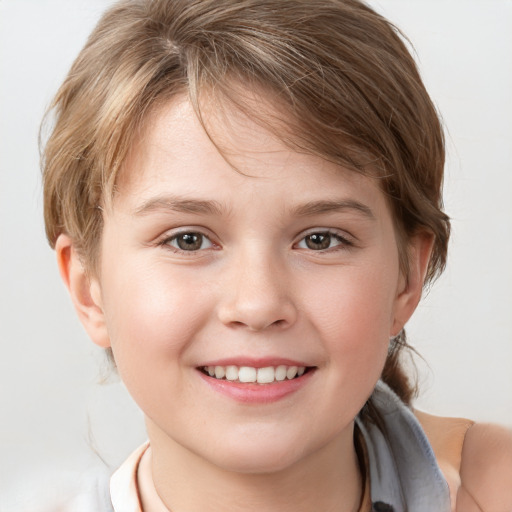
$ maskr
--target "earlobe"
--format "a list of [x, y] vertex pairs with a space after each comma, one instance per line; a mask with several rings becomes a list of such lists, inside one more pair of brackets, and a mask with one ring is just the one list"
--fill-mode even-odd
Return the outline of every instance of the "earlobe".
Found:
[[93, 342], [104, 348], [110, 347], [110, 341], [106, 325], [102, 302], [100, 285], [97, 279], [88, 275], [76, 250], [71, 239], [68, 235], [62, 234], [58, 238], [55, 247], [58, 265], [61, 277], [68, 290], [74, 306], [80, 320]]
[[408, 255], [409, 267], [407, 276], [402, 276], [396, 299], [394, 315], [390, 333], [390, 337], [398, 335], [414, 312], [421, 298], [423, 287], [427, 273], [434, 242], [434, 236], [427, 232], [421, 232], [411, 238], [408, 245]]

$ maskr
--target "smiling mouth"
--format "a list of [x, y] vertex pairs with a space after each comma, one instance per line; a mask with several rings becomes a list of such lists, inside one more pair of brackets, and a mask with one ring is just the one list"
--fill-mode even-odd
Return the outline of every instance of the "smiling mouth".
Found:
[[227, 365], [229, 366], [205, 366], [198, 368], [202, 373], [218, 380], [243, 383], [271, 384], [271, 383], [297, 379], [312, 370], [314, 367], [278, 365], [259, 368], [244, 366]]

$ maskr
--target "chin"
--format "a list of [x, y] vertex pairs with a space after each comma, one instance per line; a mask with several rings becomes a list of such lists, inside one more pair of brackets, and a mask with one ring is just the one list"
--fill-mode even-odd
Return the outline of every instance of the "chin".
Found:
[[260, 475], [277, 473], [285, 470], [295, 465], [301, 459], [301, 455], [292, 450], [288, 453], [282, 450], [278, 452], [270, 450], [266, 450], [261, 448], [249, 451], [245, 450], [239, 450], [219, 459], [217, 465], [227, 471], [235, 473]]
[[294, 436], [289, 432], [285, 435], [276, 435], [268, 432], [258, 435], [230, 436], [229, 440], [218, 444], [207, 456], [213, 464], [227, 471], [244, 474], [268, 474], [280, 472], [292, 467], [301, 461], [310, 454], [318, 450], [320, 446], [311, 447], [304, 436]]

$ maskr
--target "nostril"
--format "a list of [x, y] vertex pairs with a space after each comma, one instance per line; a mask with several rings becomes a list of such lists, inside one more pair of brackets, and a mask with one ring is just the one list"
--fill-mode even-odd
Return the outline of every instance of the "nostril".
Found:
[[240, 266], [234, 264], [232, 274], [227, 275], [224, 280], [217, 308], [218, 317], [223, 324], [238, 327], [242, 325], [252, 331], [260, 331], [269, 327], [282, 327], [294, 324], [297, 314], [297, 310], [291, 288], [286, 283], [286, 279], [278, 274], [275, 261], [268, 254], [268, 258], [261, 258], [261, 251], [259, 247], [258, 250], [245, 252], [240, 257]]
[[235, 328], [245, 328], [250, 331], [257, 332], [262, 331], [269, 328], [284, 328], [289, 323], [287, 320], [281, 319], [273, 321], [267, 321], [264, 319], [248, 319], [247, 322], [236, 320], [230, 321], [229, 325]]
[[246, 324], [242, 322], [236, 322], [248, 327], [250, 331], [256, 332], [271, 328], [281, 328], [285, 327], [288, 323], [286, 320], [280, 319], [275, 321], [267, 322], [263, 321], [258, 323], [259, 322], [254, 321]]

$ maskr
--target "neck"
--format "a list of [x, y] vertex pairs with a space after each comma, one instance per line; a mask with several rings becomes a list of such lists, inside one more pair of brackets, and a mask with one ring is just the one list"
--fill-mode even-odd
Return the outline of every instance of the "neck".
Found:
[[[144, 512], [158, 512], [164, 507], [173, 512], [223, 512], [227, 509], [233, 512], [248, 512], [264, 510], [268, 512], [309, 512], [316, 509], [325, 512], [353, 512], [358, 510], [362, 491], [362, 484], [358, 461], [353, 442], [353, 424], [329, 443], [312, 453], [299, 458], [297, 462], [285, 468], [269, 472], [236, 472], [213, 464], [170, 439], [148, 420], [148, 432], [152, 448], [140, 469], [146, 472], [146, 485], [140, 487]], [[148, 490], [148, 480], [153, 488]]]

